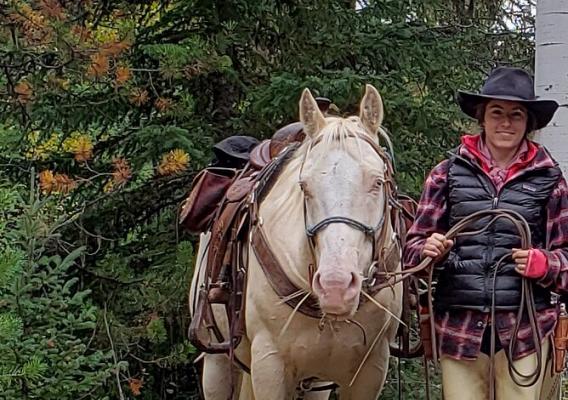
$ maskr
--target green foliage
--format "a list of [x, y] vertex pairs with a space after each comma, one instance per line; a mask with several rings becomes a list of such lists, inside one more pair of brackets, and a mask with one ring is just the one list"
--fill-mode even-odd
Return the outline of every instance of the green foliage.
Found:
[[146, 327], [147, 335], [148, 338], [152, 343], [157, 344], [162, 343], [166, 341], [167, 337], [166, 329], [162, 320], [158, 317], [151, 320]]
[[[391, 358], [389, 372], [382, 396], [386, 399], [399, 399], [399, 390], [402, 394], [402, 398], [406, 400], [422, 400], [426, 398], [426, 380], [424, 366], [422, 358], [412, 359], [402, 359], [400, 360]], [[440, 371], [435, 369], [430, 362], [428, 369], [430, 384], [430, 399], [442, 399]]]
[[4, 291], [7, 286], [11, 284], [16, 276], [20, 272], [24, 259], [24, 253], [16, 249], [7, 247], [0, 255], [0, 295]]
[[15, 315], [7, 313], [0, 315], [0, 337], [4, 341], [16, 339], [19, 340], [23, 333], [23, 324], [22, 320]]
[[[85, 248], [78, 248], [68, 253], [48, 255], [50, 243], [56, 238], [56, 234], [51, 232], [53, 221], [48, 204], [38, 202], [33, 195], [31, 204], [15, 201], [8, 210], [4, 233], [12, 239], [0, 253], [0, 338], [0, 399], [36, 398], [47, 399], [73, 399], [97, 390], [110, 376], [109, 352], [89, 348], [89, 338], [96, 330], [96, 308], [88, 298], [90, 290], [77, 288], [79, 279], [71, 270], [83, 253]], [[89, 395], [85, 398], [101, 398]], [[14, 194], [13, 199], [20, 198]]]

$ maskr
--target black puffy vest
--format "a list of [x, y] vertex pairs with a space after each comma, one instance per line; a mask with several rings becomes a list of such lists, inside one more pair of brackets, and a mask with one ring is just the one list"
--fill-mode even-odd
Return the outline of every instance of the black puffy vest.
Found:
[[[498, 193], [490, 178], [474, 163], [453, 153], [449, 160], [448, 171], [448, 190], [449, 226], [453, 226], [463, 218], [479, 210], [502, 208], [516, 211], [522, 215], [530, 225], [532, 245], [535, 249], [544, 247], [546, 231], [546, 206], [548, 199], [561, 176], [561, 171], [557, 166], [537, 169], [529, 169], [504, 185]], [[499, 259], [514, 248], [521, 248], [521, 241], [518, 232], [509, 221], [501, 219], [490, 226], [488, 230], [478, 235], [457, 237], [455, 244], [439, 274], [435, 297], [436, 309], [456, 308], [480, 310], [486, 312], [490, 310], [492, 299], [494, 268]], [[498, 269], [495, 285], [495, 305], [497, 310], [517, 310], [521, 301], [521, 276], [516, 272], [511, 258], [507, 257], [506, 262]], [[533, 282], [533, 289], [537, 310], [550, 306], [550, 292]], [[478, 230], [487, 226], [491, 218], [488, 217], [471, 226], [470, 230]]]

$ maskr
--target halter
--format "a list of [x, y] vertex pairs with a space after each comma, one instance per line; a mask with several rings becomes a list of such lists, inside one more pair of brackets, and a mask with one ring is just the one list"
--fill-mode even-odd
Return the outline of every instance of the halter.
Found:
[[[392, 180], [393, 170], [390, 158], [381, 147], [368, 136], [362, 134], [354, 133], [347, 136], [363, 140], [370, 145], [386, 166], [385, 177], [382, 181], [384, 193], [383, 211], [379, 220], [374, 226], [368, 225], [350, 217], [340, 216], [331, 216], [323, 219], [315, 224], [310, 225], [308, 222], [307, 198], [304, 191], [304, 188], [300, 185], [303, 195], [304, 220], [305, 230], [315, 264], [316, 256], [315, 245], [315, 241], [317, 233], [326, 227], [333, 224], [344, 224], [365, 234], [365, 236], [371, 240], [372, 248], [372, 261], [363, 276], [366, 286], [371, 287], [375, 284], [375, 278], [376, 266], [381, 264], [384, 259], [384, 244], [386, 241], [386, 235], [388, 231], [388, 224], [385, 223], [386, 217], [392, 204], [393, 197], [393, 193], [396, 189]], [[302, 182], [302, 174], [309, 150], [321, 141], [321, 136], [313, 141], [304, 157], [299, 172], [299, 182]]]

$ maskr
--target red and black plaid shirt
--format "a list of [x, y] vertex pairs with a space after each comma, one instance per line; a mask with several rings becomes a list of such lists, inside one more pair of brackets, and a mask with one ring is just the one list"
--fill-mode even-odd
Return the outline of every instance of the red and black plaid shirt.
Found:
[[[414, 223], [408, 233], [403, 258], [405, 269], [417, 265], [421, 260], [422, 249], [427, 238], [434, 232], [445, 234], [449, 229], [447, 222], [447, 178], [448, 160], [444, 160], [432, 170], [425, 183]], [[547, 205], [547, 233], [549, 250], [540, 249], [547, 259], [548, 269], [546, 274], [536, 283], [559, 293], [568, 293], [568, 187], [565, 179], [561, 178], [551, 195]], [[489, 314], [473, 310], [452, 310], [435, 314], [435, 325], [438, 336], [439, 354], [458, 359], [476, 359], [479, 353], [485, 328], [489, 323]], [[509, 166], [506, 181], [510, 180], [529, 169], [551, 166], [555, 164], [546, 151], [538, 144], [527, 142], [529, 150], [518, 155], [516, 160]], [[507, 348], [511, 338], [512, 330], [516, 322], [516, 313], [507, 311], [496, 312], [494, 324], [503, 348]], [[528, 322], [522, 324], [517, 336], [517, 344], [513, 357], [517, 359], [535, 352], [534, 342]], [[488, 173], [488, 167], [480, 157], [476, 149], [478, 137], [464, 136], [458, 154], [478, 164]], [[542, 339], [552, 333], [557, 319], [556, 308], [552, 307], [541, 311], [537, 315], [539, 332]]]

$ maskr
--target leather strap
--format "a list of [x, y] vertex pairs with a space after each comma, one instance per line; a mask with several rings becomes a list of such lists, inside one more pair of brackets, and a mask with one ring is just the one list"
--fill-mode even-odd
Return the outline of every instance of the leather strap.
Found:
[[[275, 292], [281, 298], [290, 298], [284, 302], [294, 309], [300, 301], [301, 296], [289, 297], [298, 292], [299, 288], [291, 281], [282, 268], [275, 255], [268, 244], [267, 239], [261, 225], [257, 225], [252, 233], [251, 246], [268, 281]], [[316, 298], [311, 294], [299, 307], [297, 311], [314, 318], [321, 318], [322, 314]]]

